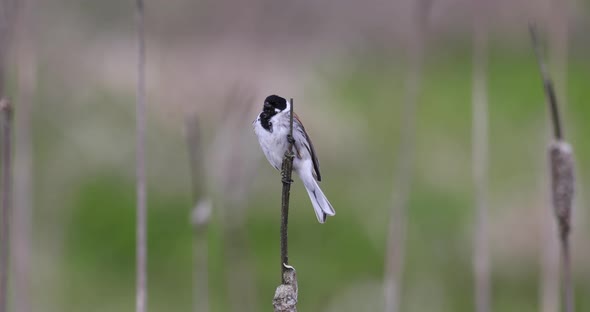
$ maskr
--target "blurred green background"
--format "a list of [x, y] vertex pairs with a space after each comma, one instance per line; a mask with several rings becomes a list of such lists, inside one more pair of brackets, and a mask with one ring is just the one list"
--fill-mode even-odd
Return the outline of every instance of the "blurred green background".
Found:
[[[147, 3], [148, 108], [149, 306], [151, 311], [191, 311], [193, 304], [194, 254], [206, 253], [211, 311], [270, 311], [273, 294], [280, 281], [279, 266], [280, 175], [264, 159], [250, 125], [266, 96], [273, 93], [296, 99], [296, 108], [315, 144], [324, 178], [321, 186], [338, 213], [324, 225], [318, 224], [306, 193], [297, 179], [293, 187], [289, 231], [290, 262], [298, 270], [300, 311], [382, 311], [384, 263], [395, 170], [398, 159], [406, 74], [410, 69], [406, 48], [414, 35], [411, 1], [315, 2], [280, 3], [262, 0], [249, 2], [173, 0]], [[9, 88], [14, 95], [19, 91], [18, 67], [34, 64], [34, 94], [31, 113], [32, 159], [31, 305], [33, 311], [129, 311], [135, 307], [135, 43], [133, 2], [51, 0], [30, 5], [31, 49], [25, 58], [18, 48], [10, 55]], [[534, 19], [549, 38], [548, 56], [558, 87], [567, 137], [573, 145], [577, 164], [577, 191], [573, 238], [573, 261], [577, 311], [590, 311], [590, 247], [584, 238], [590, 235], [585, 185], [590, 167], [590, 106], [590, 74], [587, 3], [568, 2], [569, 6], [557, 11], [554, 0], [491, 3], [486, 12], [490, 27], [487, 67], [489, 110], [489, 217], [493, 311], [541, 311], [543, 264], [554, 224], [548, 200], [547, 153], [550, 132], [541, 79], [529, 43], [526, 22]], [[417, 108], [413, 175], [408, 205], [407, 246], [401, 296], [401, 311], [473, 311], [472, 241], [475, 216], [471, 160], [472, 76], [471, 1], [439, 1], [432, 4]], [[194, 194], [184, 121], [193, 116], [199, 119], [199, 147], [205, 169], [195, 173], [202, 191]], [[206, 230], [195, 231], [189, 218], [196, 199], [212, 198], [213, 214]], [[194, 249], [195, 241], [206, 239], [208, 250]], [[560, 38], [567, 44], [565, 56], [559, 51]], [[565, 38], [552, 29], [568, 28]]]

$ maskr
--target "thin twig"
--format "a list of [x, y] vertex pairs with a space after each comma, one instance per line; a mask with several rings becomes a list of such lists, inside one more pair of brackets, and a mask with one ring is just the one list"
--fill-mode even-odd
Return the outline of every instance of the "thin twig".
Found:
[[410, 38], [408, 55], [410, 59], [409, 66], [406, 78], [405, 95], [401, 117], [401, 131], [398, 158], [394, 173], [391, 210], [387, 243], [387, 251], [385, 259], [384, 294], [384, 312], [396, 312], [400, 310], [401, 302], [401, 284], [404, 269], [407, 220], [407, 207], [410, 194], [413, 175], [413, 160], [415, 140], [415, 122], [416, 108], [420, 92], [422, 76], [422, 70], [424, 59], [424, 47], [426, 43], [426, 36], [427, 26], [432, 0], [415, 0], [414, 14], [416, 18], [412, 20], [415, 24], [412, 28], [415, 32]]
[[9, 48], [12, 35], [13, 23], [14, 16], [16, 12], [16, 0], [2, 0], [0, 3], [0, 115], [0, 121], [2, 129], [2, 140], [0, 143], [2, 150], [2, 165], [1, 190], [0, 215], [1, 219], [0, 238], [0, 312], [6, 312], [8, 304], [8, 290], [10, 247], [10, 231], [12, 208], [12, 132], [13, 110], [10, 102], [5, 93], [6, 58]]
[[543, 80], [544, 88], [547, 98], [547, 103], [549, 106], [550, 111], [550, 115], [552, 119], [553, 130], [554, 134], [556, 140], [561, 140], [563, 137], [563, 133], [557, 104], [557, 100], [555, 90], [551, 79], [544, 61], [543, 55], [541, 51], [536, 29], [534, 25], [529, 25], [529, 29], [532, 41], [533, 48], [538, 64], [541, 74]]
[[2, 147], [2, 187], [1, 214], [2, 222], [0, 230], [0, 312], [7, 312], [7, 305], [8, 277], [10, 245], [10, 222], [12, 210], [12, 126], [13, 114], [12, 107], [8, 99], [4, 97], [0, 99], [0, 108], [2, 128], [2, 139], [1, 143]]
[[34, 196], [32, 167], [34, 155], [31, 134], [31, 118], [36, 87], [37, 71], [36, 64], [35, 35], [36, 27], [35, 10], [36, 0], [21, 0], [15, 24], [15, 45], [17, 53], [18, 105], [14, 121], [14, 130], [15, 134], [14, 141], [14, 208], [12, 217], [11, 252], [12, 279], [13, 309], [19, 312], [28, 312], [33, 310], [31, 296], [31, 267], [32, 205]]
[[255, 274], [246, 233], [246, 216], [249, 191], [252, 179], [256, 172], [256, 162], [252, 161], [256, 154], [254, 148], [245, 137], [250, 134], [243, 132], [243, 116], [250, 111], [253, 97], [249, 88], [242, 88], [239, 83], [235, 83], [226, 94], [220, 104], [229, 110], [215, 132], [211, 157], [207, 167], [213, 169], [209, 172], [212, 179], [217, 181], [212, 184], [212, 199], [215, 206], [215, 213], [220, 216], [223, 241], [221, 248], [229, 261], [223, 274], [227, 281], [227, 293], [229, 310], [247, 312], [257, 311], [257, 289], [255, 285]]
[[571, 273], [571, 259], [570, 244], [569, 240], [566, 235], [562, 235], [561, 240], [562, 255], [563, 267], [563, 279], [564, 283], [563, 288], [565, 304], [565, 312], [574, 312], [574, 296], [573, 283]]
[[197, 116], [194, 115], [186, 119], [186, 136], [189, 155], [189, 163], [191, 171], [191, 176], [193, 199], [194, 206], [191, 211], [191, 223], [193, 227], [193, 257], [194, 261], [193, 272], [193, 312], [205, 312], [209, 311], [208, 259], [208, 231], [207, 231], [212, 209], [210, 200], [205, 193], [204, 182], [205, 178], [203, 160], [203, 149], [204, 145], [201, 138]]
[[293, 137], [293, 125], [294, 103], [293, 97], [290, 100], [290, 126], [288, 138], [289, 142], [288, 148], [284, 155], [281, 172], [283, 185], [282, 192], [281, 219], [280, 237], [281, 249], [281, 274], [282, 282], [285, 283], [284, 275], [286, 271], [286, 265], [288, 265], [288, 219], [289, 207], [290, 189], [292, 181], [292, 171], [294, 154], [293, 153], [293, 146], [294, 142]]
[[[553, 214], [548, 206], [542, 205], [542, 208], [547, 208], [546, 212], [542, 214], [541, 227], [542, 254], [541, 265], [542, 274], [539, 289], [539, 311], [544, 312], [558, 312], [560, 304], [560, 243], [559, 239], [555, 234], [557, 231], [557, 225], [553, 219]], [[542, 177], [548, 179], [548, 175]], [[546, 188], [545, 183], [542, 188]], [[544, 196], [548, 199], [550, 197]]]
[[290, 123], [289, 132], [287, 139], [289, 143], [288, 148], [285, 152], [283, 160], [281, 173], [283, 186], [282, 191], [281, 220], [280, 236], [281, 246], [281, 276], [282, 284], [277, 287], [273, 301], [273, 307], [275, 312], [296, 312], [297, 296], [297, 282], [295, 268], [288, 265], [288, 217], [290, 190], [294, 156], [293, 151], [293, 146], [295, 142], [293, 138], [293, 125], [294, 101], [292, 97], [290, 100]]
[[193, 272], [193, 312], [209, 312], [209, 291], [208, 256], [209, 252], [208, 239], [208, 233], [207, 229], [212, 208], [211, 200], [207, 198], [198, 201], [192, 211], [191, 216], [191, 220], [193, 227], [193, 257], [194, 261]]
[[475, 219], [473, 249], [473, 265], [475, 284], [475, 312], [490, 312], [490, 299], [491, 295], [489, 241], [488, 218], [488, 148], [488, 102], [486, 73], [487, 69], [487, 23], [484, 4], [483, 0], [475, 0], [473, 20], [473, 82], [472, 105], [473, 109], [472, 124], [472, 153], [473, 179], [475, 190]]
[[143, 0], [136, 0], [136, 15], [138, 44], [137, 49], [138, 57], [137, 61], [136, 128], [136, 162], [137, 196], [137, 224], [136, 259], [137, 263], [136, 298], [136, 312], [147, 312], [147, 203], [146, 184], [145, 161], [145, 139], [146, 119], [145, 112], [146, 108], [145, 99], [145, 56], [144, 5]]
[[18, 4], [18, 0], [0, 0], [0, 99], [5, 97], [6, 65], [6, 59], [12, 39], [14, 27], [14, 17], [16, 16]]
[[535, 28], [531, 24], [530, 31], [532, 42], [540, 68], [554, 129], [554, 140], [549, 147], [549, 151], [551, 178], [552, 201], [554, 213], [557, 220], [559, 231], [558, 235], [561, 244], [562, 266], [562, 288], [564, 300], [564, 312], [574, 312], [574, 296], [573, 283], [571, 273], [571, 254], [569, 238], [571, 230], [571, 215], [575, 184], [574, 171], [574, 164], [572, 147], [564, 139], [559, 117], [558, 106], [557, 100], [555, 94], [552, 81], [546, 69], [540, 50]]

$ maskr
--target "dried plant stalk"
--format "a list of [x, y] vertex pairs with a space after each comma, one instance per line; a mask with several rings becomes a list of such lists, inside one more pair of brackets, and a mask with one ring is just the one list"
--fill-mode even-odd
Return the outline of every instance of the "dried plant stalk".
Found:
[[413, 174], [413, 163], [416, 107], [420, 91], [422, 70], [424, 59], [424, 48], [426, 37], [427, 20], [432, 4], [432, 0], [417, 0], [414, 9], [415, 23], [414, 28], [415, 32], [410, 38], [408, 55], [410, 59], [410, 63], [406, 79], [405, 96], [403, 104], [401, 133], [398, 162], [396, 164], [393, 185], [391, 211], [387, 241], [385, 261], [384, 292], [384, 312], [397, 312], [400, 308], [401, 281], [404, 269], [407, 220], [407, 208]]
[[481, 0], [475, 0], [475, 9], [473, 25], [473, 82], [472, 105], [473, 109], [472, 130], [473, 179], [475, 190], [475, 219], [473, 249], [473, 265], [475, 284], [475, 311], [480, 312], [488, 312], [491, 308], [490, 298], [491, 296], [489, 239], [488, 212], [488, 111], [487, 77], [487, 24], [485, 18], [485, 9]]
[[136, 186], [137, 190], [136, 224], [137, 228], [136, 249], [137, 274], [136, 279], [136, 312], [147, 312], [147, 200], [146, 183], [145, 160], [146, 105], [145, 102], [146, 95], [145, 84], [145, 58], [144, 5], [143, 0], [136, 0], [137, 39], [138, 41], [137, 51], [138, 55], [137, 64], [136, 117]]
[[31, 296], [31, 276], [32, 272], [31, 257], [32, 249], [31, 245], [32, 227], [32, 204], [34, 195], [32, 166], [33, 162], [32, 129], [31, 118], [36, 87], [37, 72], [36, 65], [35, 34], [36, 22], [34, 15], [36, 0], [22, 0], [20, 4], [17, 20], [15, 45], [17, 50], [18, 102], [18, 111], [15, 115], [14, 127], [15, 132], [14, 188], [14, 208], [12, 220], [11, 246], [12, 250], [11, 254], [13, 301], [12, 308], [17, 312], [28, 312], [33, 310]]
[[281, 173], [283, 186], [282, 191], [281, 218], [280, 238], [281, 252], [281, 274], [282, 284], [276, 290], [273, 301], [274, 312], [296, 312], [297, 296], [297, 284], [295, 270], [293, 267], [288, 265], [288, 218], [290, 191], [292, 180], [293, 158], [294, 160], [293, 147], [294, 143], [293, 134], [293, 125], [294, 101], [291, 97], [290, 102], [290, 126], [288, 138], [289, 144], [284, 156], [283, 160]]
[[0, 108], [2, 132], [2, 139], [1, 143], [2, 153], [2, 170], [1, 193], [2, 197], [1, 202], [1, 211], [0, 246], [0, 312], [7, 312], [8, 287], [10, 250], [10, 225], [12, 209], [12, 125], [13, 115], [12, 106], [7, 98], [0, 98]]
[[553, 127], [554, 140], [548, 147], [550, 163], [552, 204], [558, 227], [561, 248], [562, 264], [562, 289], [564, 301], [564, 312], [574, 312], [574, 297], [573, 282], [571, 274], [571, 253], [569, 240], [571, 229], [571, 218], [575, 187], [573, 151], [571, 145], [565, 141], [560, 117], [558, 107], [557, 99], [553, 83], [546, 68], [539, 45], [535, 27], [530, 25], [530, 32], [534, 51], [539, 65]]
[[14, 0], [2, 0], [0, 3], [0, 116], [0, 121], [2, 129], [2, 135], [0, 143], [1, 152], [2, 152], [1, 182], [0, 219], [0, 312], [6, 312], [8, 304], [8, 290], [10, 247], [10, 231], [12, 208], [12, 182], [12, 154], [13, 144], [12, 139], [13, 123], [13, 111], [12, 106], [5, 92], [6, 58], [8, 53], [12, 35], [13, 25], [17, 2]]
[[205, 195], [205, 179], [203, 159], [203, 143], [200, 135], [198, 119], [196, 115], [189, 117], [186, 121], [186, 137], [189, 156], [189, 163], [191, 171], [191, 175], [192, 189], [194, 206], [191, 211], [190, 221], [193, 227], [193, 307], [193, 312], [209, 312], [208, 258], [208, 227], [212, 210], [212, 204], [210, 199]]
[[281, 275], [284, 284], [284, 275], [287, 269], [285, 265], [288, 265], [288, 214], [289, 210], [290, 188], [292, 181], [292, 177], [293, 161], [294, 157], [293, 150], [294, 141], [293, 136], [293, 118], [294, 102], [292, 98], [290, 100], [290, 121], [289, 138], [288, 136], [289, 143], [287, 151], [286, 151], [283, 159], [281, 172], [283, 188], [282, 189], [281, 220], [280, 240], [281, 244]]

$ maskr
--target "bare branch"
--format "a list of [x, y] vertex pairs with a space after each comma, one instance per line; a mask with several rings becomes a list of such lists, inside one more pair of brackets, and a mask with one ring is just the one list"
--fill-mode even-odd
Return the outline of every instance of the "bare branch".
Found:
[[1, 143], [2, 147], [2, 188], [1, 211], [0, 246], [0, 312], [7, 312], [8, 271], [9, 269], [10, 237], [10, 224], [12, 209], [12, 127], [13, 113], [11, 104], [7, 98], [4, 97], [0, 99], [0, 109], [2, 129], [2, 139]]
[[145, 161], [145, 131], [146, 127], [145, 80], [145, 56], [144, 5], [143, 0], [136, 0], [137, 37], [138, 43], [137, 49], [138, 57], [137, 61], [136, 120], [136, 156], [137, 202], [137, 237], [136, 246], [137, 250], [136, 259], [137, 263], [136, 298], [136, 312], [147, 312], [147, 201], [146, 184]]

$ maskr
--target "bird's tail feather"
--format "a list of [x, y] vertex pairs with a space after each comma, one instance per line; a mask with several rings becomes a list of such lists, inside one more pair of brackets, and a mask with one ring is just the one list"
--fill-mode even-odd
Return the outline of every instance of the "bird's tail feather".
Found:
[[309, 177], [311, 178], [303, 179], [304, 185], [307, 191], [311, 201], [318, 220], [321, 224], [325, 222], [327, 216], [335, 216], [335, 211], [330, 203], [320, 188], [318, 184], [313, 177]]

